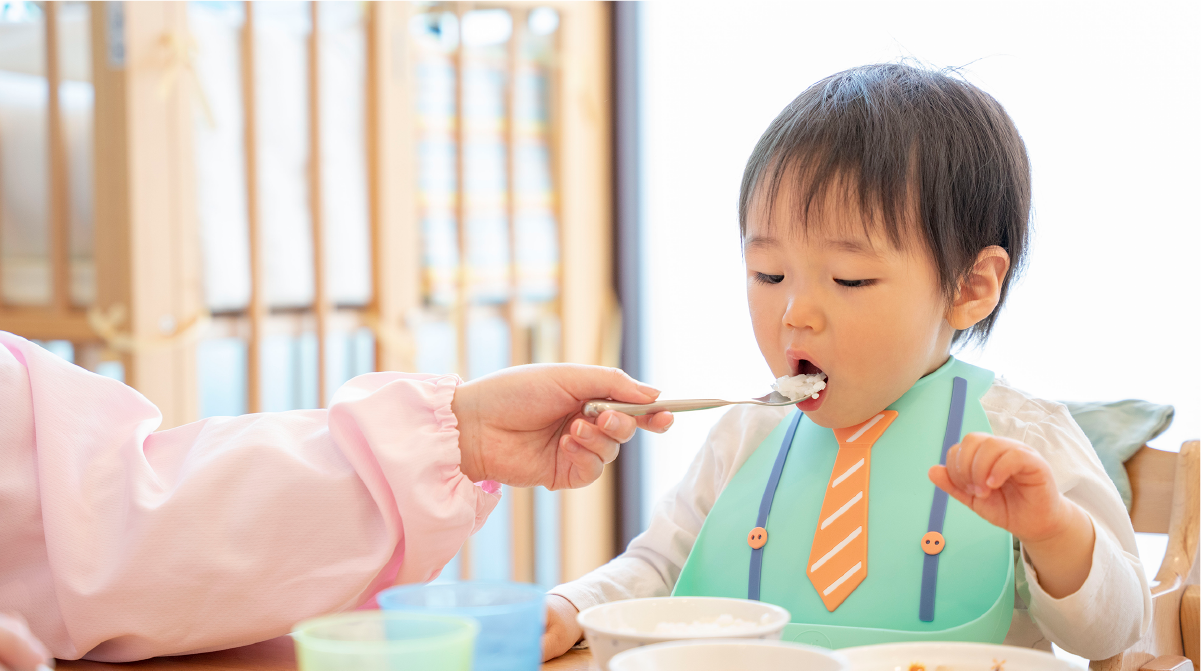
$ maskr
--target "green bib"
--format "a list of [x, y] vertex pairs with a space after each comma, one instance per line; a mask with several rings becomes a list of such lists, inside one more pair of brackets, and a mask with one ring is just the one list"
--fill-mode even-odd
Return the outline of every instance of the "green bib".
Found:
[[[922, 549], [922, 537], [930, 530], [935, 489], [926, 472], [940, 461], [946, 437], [957, 443], [967, 432], [992, 432], [980, 400], [994, 381], [992, 372], [953, 359], [923, 378], [887, 409], [899, 414], [871, 449], [867, 535], [867, 577], [833, 612], [828, 611], [806, 574], [806, 564], [839, 445], [833, 431], [800, 419], [782, 468], [765, 527], [769, 539], [760, 551], [759, 599], [787, 608], [793, 617], [782, 638], [834, 648], [890, 642], [933, 640], [1002, 642], [1009, 629], [1013, 609], [1014, 577], [1012, 535], [992, 525], [952, 498], [948, 501], [941, 529], [946, 545], [933, 563]], [[723, 489], [705, 521], [672, 594], [748, 598], [753, 551], [748, 542], [784, 438], [797, 419], [795, 410], [766, 438]], [[961, 392], [962, 424], [957, 436], [947, 436], [954, 378], [966, 380], [966, 393]], [[919, 616], [925, 571], [928, 591], [925, 618]]]

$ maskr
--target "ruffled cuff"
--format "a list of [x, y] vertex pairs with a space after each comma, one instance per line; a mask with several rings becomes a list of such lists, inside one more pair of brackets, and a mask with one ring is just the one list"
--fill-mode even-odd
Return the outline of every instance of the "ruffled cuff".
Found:
[[394, 556], [381, 575], [381, 584], [423, 582], [433, 579], [455, 555], [469, 536], [480, 528], [500, 500], [499, 486], [490, 480], [474, 484], [460, 469], [458, 421], [451, 409], [454, 392], [461, 380], [456, 376], [437, 376], [391, 373], [377, 373], [356, 377], [337, 391], [330, 408], [330, 426], [338, 443], [342, 445], [382, 510], [396, 510], [399, 542]]
[[[458, 386], [464, 382], [456, 375], [447, 375], [434, 378], [436, 388], [434, 401], [436, 409], [435, 415], [447, 437], [453, 439], [453, 449], [456, 455], [455, 464], [461, 478], [470, 482], [469, 478], [461, 472], [461, 453], [459, 449], [459, 433], [457, 427], [458, 421], [451, 408], [454, 394]], [[469, 535], [474, 535], [485, 523], [488, 517], [498, 504], [501, 496], [501, 484], [492, 480], [485, 480], [473, 483], [478, 491], [472, 491], [468, 498], [474, 503], [475, 513], [475, 520]], [[448, 563], [453, 555], [447, 559]]]

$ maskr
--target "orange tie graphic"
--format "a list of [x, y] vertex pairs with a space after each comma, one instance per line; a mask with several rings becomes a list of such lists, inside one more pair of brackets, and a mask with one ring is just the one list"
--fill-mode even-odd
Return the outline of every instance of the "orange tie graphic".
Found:
[[808, 562], [807, 573], [827, 609], [832, 612], [862, 583], [867, 574], [867, 538], [870, 449], [899, 414], [891, 410], [881, 412], [860, 425], [834, 430], [839, 449], [823, 502]]

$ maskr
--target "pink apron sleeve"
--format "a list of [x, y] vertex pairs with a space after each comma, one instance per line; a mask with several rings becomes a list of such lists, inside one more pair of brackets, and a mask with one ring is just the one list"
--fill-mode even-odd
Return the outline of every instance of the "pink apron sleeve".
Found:
[[330, 409], [212, 418], [158, 433], [161, 413], [135, 390], [72, 365], [20, 337], [0, 332], [0, 551], [0, 611], [19, 611], [56, 657], [118, 661], [227, 648], [278, 636], [305, 617], [358, 607], [391, 583], [432, 580], [500, 500], [496, 483], [473, 483], [459, 471], [458, 426], [450, 406], [458, 378], [377, 372], [352, 379], [335, 394]]

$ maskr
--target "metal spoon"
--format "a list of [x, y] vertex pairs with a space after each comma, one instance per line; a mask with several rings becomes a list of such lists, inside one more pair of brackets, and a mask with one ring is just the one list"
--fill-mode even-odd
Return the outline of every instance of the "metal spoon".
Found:
[[695, 399], [659, 401], [647, 404], [624, 403], [599, 399], [587, 401], [584, 406], [583, 414], [588, 417], [596, 417], [606, 410], [610, 410], [632, 416], [639, 416], [664, 411], [679, 412], [701, 410], [736, 404], [750, 404], [766, 406], [779, 406], [792, 405], [800, 401], [791, 399], [778, 392], [774, 391], [766, 395], [754, 399], [735, 401], [716, 399]]

